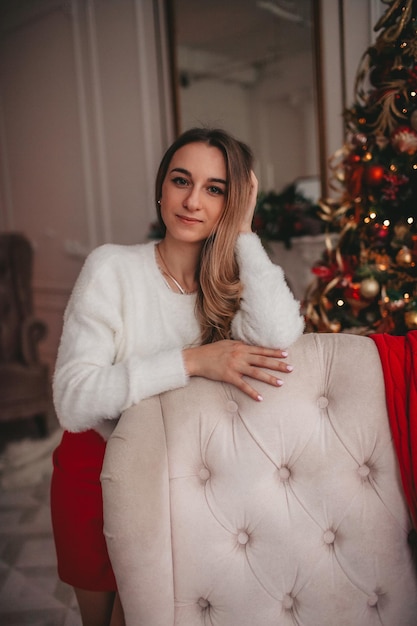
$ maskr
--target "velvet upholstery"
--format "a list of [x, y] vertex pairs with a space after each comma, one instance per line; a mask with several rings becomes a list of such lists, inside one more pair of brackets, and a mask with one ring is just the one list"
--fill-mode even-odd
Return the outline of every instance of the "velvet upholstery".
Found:
[[47, 434], [48, 412], [51, 408], [50, 384], [47, 365], [40, 362], [38, 351], [38, 342], [45, 336], [47, 329], [44, 322], [34, 317], [32, 297], [32, 282], [33, 252], [30, 242], [21, 233], [2, 233], [0, 237], [0, 421], [4, 422], [25, 418], [36, 418], [40, 434]]
[[298, 624], [305, 626], [414, 626], [417, 622], [417, 580], [407, 539], [411, 526], [402, 488], [387, 416], [382, 371], [377, 349], [369, 338], [347, 335], [307, 334], [289, 350], [288, 362], [295, 366], [281, 389], [258, 384], [265, 401], [257, 403], [231, 386], [203, 379], [191, 379], [189, 386], [150, 398], [125, 412], [108, 443], [102, 476], [106, 535], [128, 626], [284, 626]]

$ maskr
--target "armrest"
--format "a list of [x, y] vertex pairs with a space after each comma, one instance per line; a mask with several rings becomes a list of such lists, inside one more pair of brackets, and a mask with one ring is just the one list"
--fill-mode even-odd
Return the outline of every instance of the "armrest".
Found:
[[47, 326], [43, 321], [31, 316], [23, 320], [21, 332], [21, 343], [22, 355], [25, 365], [32, 365], [39, 362], [38, 348], [38, 344], [47, 334]]

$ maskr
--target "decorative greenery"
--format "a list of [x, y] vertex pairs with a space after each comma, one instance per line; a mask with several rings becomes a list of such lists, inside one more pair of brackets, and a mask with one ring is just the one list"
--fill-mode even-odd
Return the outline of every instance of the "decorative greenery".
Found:
[[286, 247], [291, 248], [291, 238], [306, 235], [316, 235], [324, 231], [325, 225], [318, 215], [318, 207], [297, 190], [296, 185], [292, 184], [287, 187], [280, 193], [272, 192], [259, 194], [253, 222], [253, 229], [262, 239], [270, 241], [283, 241]]
[[149, 239], [155, 239], [159, 240], [163, 238], [164, 234], [161, 228], [159, 221], [155, 221], [150, 224], [148, 235], [147, 235]]

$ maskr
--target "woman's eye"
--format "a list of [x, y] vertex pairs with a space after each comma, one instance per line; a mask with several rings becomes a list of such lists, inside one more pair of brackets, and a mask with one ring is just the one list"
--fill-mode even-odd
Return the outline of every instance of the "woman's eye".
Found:
[[173, 177], [173, 182], [178, 185], [181, 186], [185, 186], [188, 184], [188, 180], [182, 177], [175, 177], [174, 179]]
[[210, 193], [212, 193], [216, 195], [224, 195], [224, 191], [222, 188], [215, 186], [210, 186], [209, 189]]

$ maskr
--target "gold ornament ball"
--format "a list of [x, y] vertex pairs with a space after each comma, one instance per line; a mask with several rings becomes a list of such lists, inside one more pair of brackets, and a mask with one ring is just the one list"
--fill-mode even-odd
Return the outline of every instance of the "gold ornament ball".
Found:
[[369, 299], [373, 298], [379, 294], [380, 288], [379, 282], [375, 278], [371, 277], [363, 280], [360, 284], [360, 292], [363, 297]]
[[417, 310], [412, 310], [410, 311], [406, 311], [404, 314], [404, 318], [406, 326], [409, 330], [416, 330], [417, 328]]
[[404, 267], [411, 265], [412, 261], [412, 254], [410, 249], [406, 247], [402, 247], [399, 251], [396, 256], [396, 260], [398, 264]]

